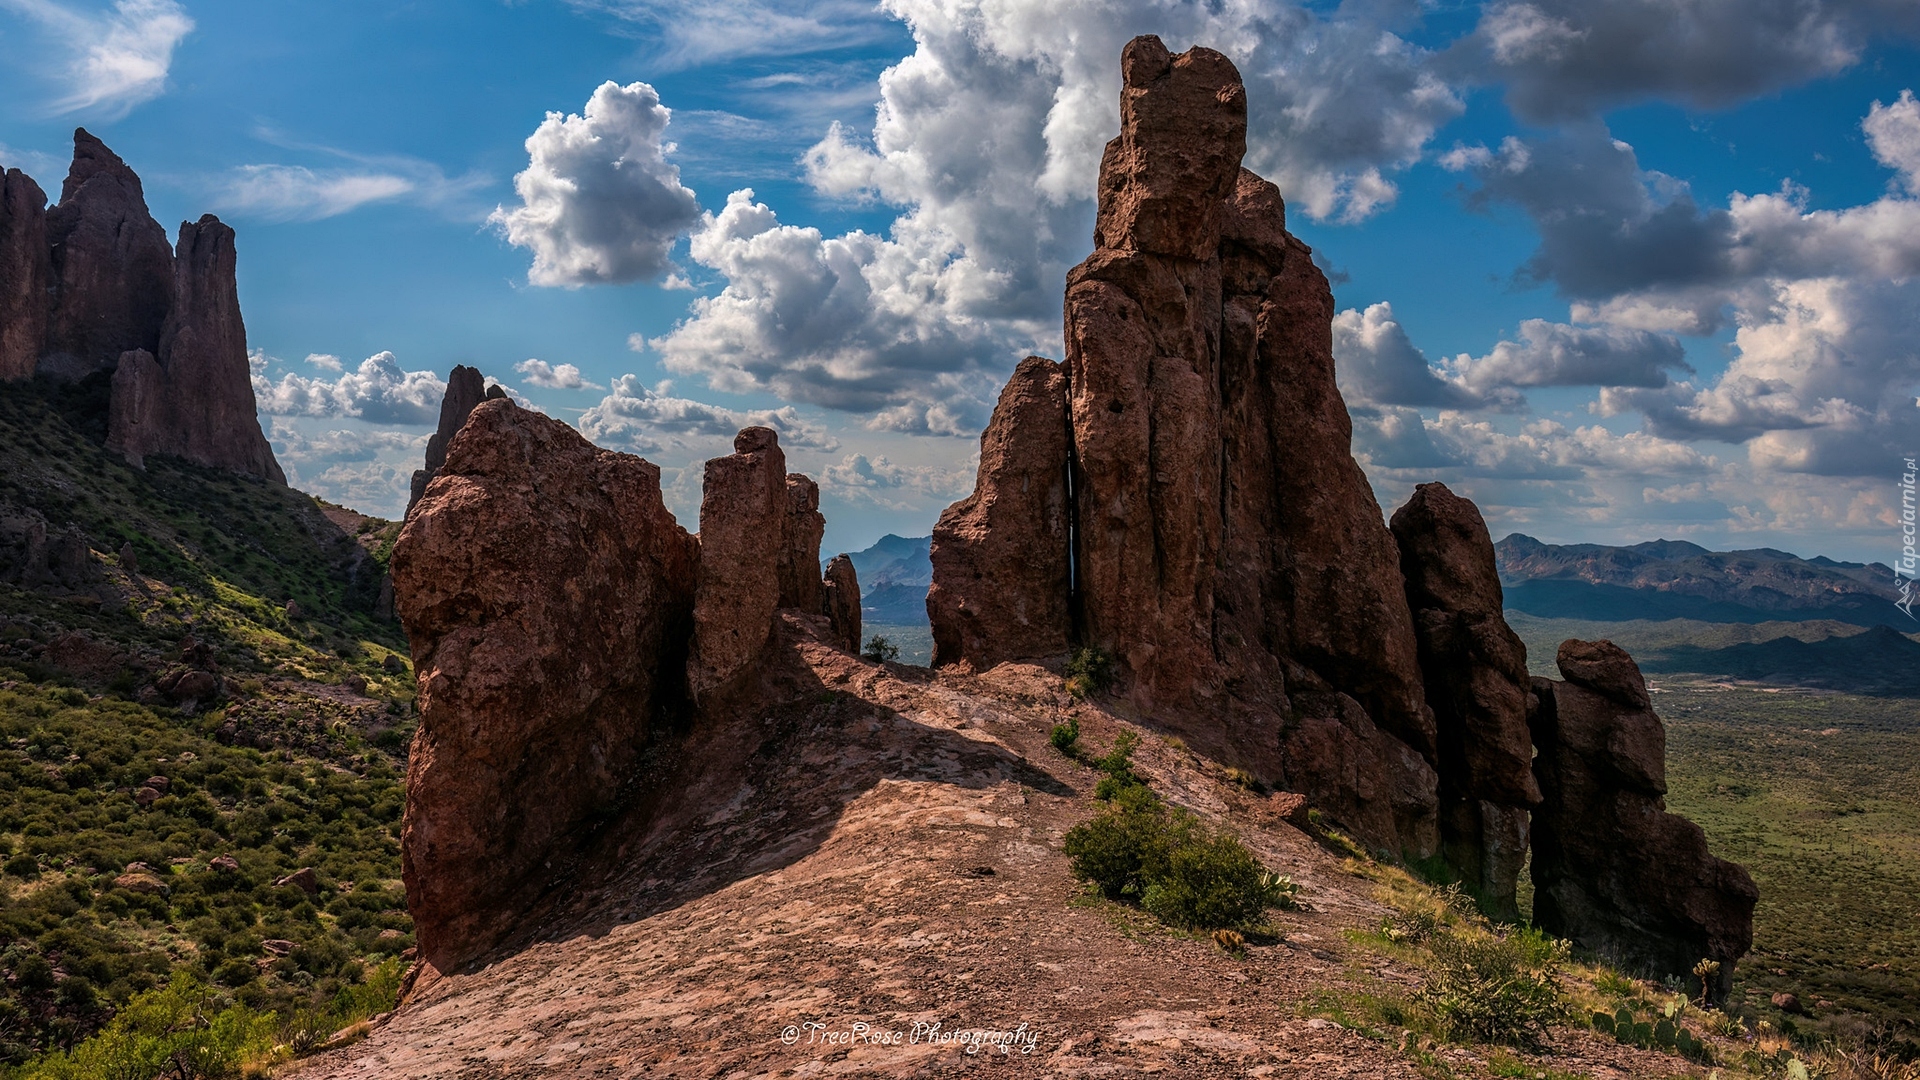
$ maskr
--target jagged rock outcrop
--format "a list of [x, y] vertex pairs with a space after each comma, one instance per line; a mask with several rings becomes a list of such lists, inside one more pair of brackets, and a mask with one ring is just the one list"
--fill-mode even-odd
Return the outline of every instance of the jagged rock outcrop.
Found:
[[46, 195], [33, 179], [17, 169], [0, 169], [0, 382], [32, 377], [45, 340], [48, 309], [47, 297], [53, 281], [50, 246], [47, 239]]
[[[1122, 54], [1121, 132], [1102, 159], [1094, 253], [1068, 275], [1065, 305], [1069, 440], [1055, 449], [1052, 407], [1029, 404], [1045, 361], [1029, 361], [1004, 399], [986, 439], [1022, 449], [1013, 465], [984, 451], [976, 495], [949, 510], [936, 534], [936, 594], [928, 599], [939, 662], [1059, 655], [1069, 643], [1099, 647], [1116, 657], [1134, 706], [1176, 725], [1210, 727], [1236, 754], [1331, 812], [1372, 847], [1424, 857], [1436, 850], [1436, 743], [1396, 546], [1350, 448], [1351, 423], [1333, 379], [1331, 293], [1308, 248], [1288, 233], [1278, 189], [1240, 166], [1246, 135], [1246, 93], [1230, 60], [1207, 48], [1172, 56], [1156, 37], [1133, 40]], [[1053, 525], [1051, 490], [1033, 486], [1071, 460], [1069, 522]], [[993, 608], [1019, 602], [1048, 616], [1024, 623]], [[1071, 531], [1070, 563], [1047, 558], [1044, 548]], [[1071, 579], [1068, 631], [1062, 635], [1058, 587]], [[984, 581], [950, 597], [943, 590], [977, 575]]]
[[687, 664], [687, 680], [693, 700], [705, 709], [726, 701], [744, 683], [767, 644], [781, 596], [779, 560], [787, 545], [785, 533], [789, 511], [785, 458], [773, 429], [749, 426], [735, 437], [733, 454], [706, 462], [700, 518], [698, 582], [695, 593], [692, 651]]
[[75, 156], [58, 205], [43, 210], [44, 196], [30, 178], [9, 170], [0, 189], [0, 381], [41, 374], [69, 380], [112, 372], [107, 421], [108, 446], [137, 467], [156, 452], [281, 483], [286, 482], [259, 424], [238, 297], [234, 232], [211, 215], [182, 224], [177, 248], [169, 247], [163, 228], [150, 217], [137, 174], [84, 128], [75, 132]]
[[119, 157], [83, 128], [74, 135], [75, 154], [57, 205], [46, 212], [46, 226], [55, 289], [48, 318], [47, 334], [37, 367], [40, 371], [73, 380], [95, 371], [111, 370], [124, 352], [140, 350], [159, 356], [162, 333], [175, 297], [174, 252], [161, 225], [150, 216], [139, 177]]
[[1001, 394], [990, 423], [981, 436], [981, 454], [974, 493], [943, 512], [932, 533], [933, 581], [925, 599], [934, 631], [934, 665], [967, 662], [981, 671], [1005, 660], [1059, 655], [1068, 650], [1071, 633], [1070, 513], [1067, 470], [1070, 448], [1065, 365], [1031, 356], [1018, 366]]
[[391, 560], [398, 610], [411, 642], [422, 716], [409, 761], [402, 845], [408, 895], [423, 960], [441, 972], [477, 954], [510, 929], [524, 902], [565, 867], [587, 824], [612, 804], [664, 711], [680, 696], [693, 610], [698, 547], [663, 506], [657, 467], [638, 458], [596, 448], [565, 424], [502, 400], [479, 405], [450, 445], [440, 474], [402, 531]]
[[814, 613], [823, 610], [823, 582], [820, 570], [820, 544], [824, 533], [825, 519], [819, 510], [819, 489], [816, 482], [803, 474], [791, 473], [786, 476], [788, 511], [778, 569], [780, 585], [779, 605]]
[[73, 526], [51, 527], [42, 514], [32, 508], [0, 505], [0, 581], [32, 588], [82, 589], [101, 580], [101, 568], [93, 555], [86, 536]]
[[183, 223], [174, 265], [174, 297], [162, 332], [158, 357], [139, 349], [122, 354], [114, 372], [106, 446], [139, 467], [146, 455], [160, 453], [285, 484], [285, 479], [258, 421], [237, 290], [235, 232], [210, 214], [193, 223]]
[[832, 635], [845, 651], [857, 654], [861, 651], [862, 619], [861, 596], [856, 570], [850, 557], [845, 552], [835, 556], [828, 565], [823, 586], [823, 609], [829, 619]]
[[473, 410], [488, 396], [483, 375], [475, 368], [457, 364], [450, 372], [436, 431], [429, 439], [423, 468], [414, 472], [411, 478], [411, 492], [406, 516], [410, 517], [432, 480], [444, 465], [448, 447]]
[[1533, 679], [1536, 702], [1530, 717], [1542, 803], [1533, 814], [1531, 875], [1535, 886], [1534, 924], [1596, 951], [1630, 969], [1685, 977], [1701, 959], [1714, 959], [1722, 965], [1710, 992], [1721, 998], [1730, 987], [1735, 961], [1751, 948], [1756, 888], [1744, 868], [1711, 855], [1699, 826], [1665, 810], [1665, 732], [1632, 658], [1610, 642], [1568, 640], [1557, 651], [1563, 681]]
[[1494, 549], [1485, 521], [1475, 505], [1437, 482], [1419, 485], [1411, 499], [1394, 514], [1390, 526], [1397, 542], [1418, 641], [1426, 698], [1436, 718], [1442, 853], [1491, 917], [1517, 923], [1516, 885], [1527, 853], [1528, 810], [1541, 801], [1532, 769], [1532, 744], [1526, 718], [1530, 688], [1525, 646], [1504, 620]]

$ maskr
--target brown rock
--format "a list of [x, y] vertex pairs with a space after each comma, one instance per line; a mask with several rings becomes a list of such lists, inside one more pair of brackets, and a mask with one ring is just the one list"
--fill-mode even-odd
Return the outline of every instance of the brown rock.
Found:
[[[443, 470], [406, 523], [391, 560], [397, 607], [411, 642], [422, 718], [410, 753], [402, 847], [409, 904], [425, 961], [442, 971], [480, 953], [513, 928], [519, 913], [576, 851], [584, 828], [625, 784], [661, 711], [681, 695], [699, 549], [663, 506], [657, 467], [633, 456], [597, 449], [565, 424], [498, 399], [478, 405], [450, 444]], [[785, 512], [783, 469], [778, 506]]]
[[861, 594], [855, 569], [849, 556], [843, 553], [835, 556], [826, 570], [823, 591], [824, 611], [828, 615], [834, 639], [849, 653], [859, 654], [862, 644], [862, 623]]
[[236, 859], [229, 855], [221, 855], [210, 860], [208, 865], [210, 870], [222, 873], [237, 873], [240, 869], [240, 865]]
[[156, 775], [148, 778], [144, 783], [144, 786], [152, 788], [160, 792], [165, 793], [170, 790], [170, 779], [162, 775]]
[[134, 792], [134, 798], [138, 806], [145, 808], [150, 806], [162, 797], [162, 793], [150, 787], [143, 786]]
[[261, 949], [270, 955], [278, 957], [291, 954], [297, 946], [295, 942], [283, 939], [266, 939], [261, 942]]
[[168, 886], [156, 875], [145, 872], [131, 872], [115, 877], [114, 886], [135, 893], [150, 895], [166, 895], [169, 891]]
[[1071, 571], [1067, 465], [1070, 437], [1065, 366], [1039, 357], [1030, 357], [1020, 364], [1001, 393], [991, 422], [981, 436], [981, 456], [974, 493], [943, 512], [931, 535], [933, 578], [926, 602], [934, 639], [933, 664], [939, 666], [965, 661], [981, 671], [1007, 660], [1061, 655], [1069, 651]]
[[394, 590], [391, 575], [387, 574], [382, 577], [374, 607], [374, 616], [379, 619], [390, 620], [395, 617], [395, 605]]
[[122, 353], [113, 380], [106, 445], [138, 468], [149, 454], [159, 453], [284, 484], [285, 479], [258, 422], [236, 285], [236, 254], [233, 230], [208, 214], [195, 223], [182, 223], [173, 270], [173, 294], [156, 353], [137, 349]]
[[275, 887], [294, 887], [311, 896], [317, 896], [321, 890], [321, 885], [317, 874], [312, 867], [303, 867], [290, 874], [277, 879], [273, 883]]
[[1308, 829], [1311, 823], [1310, 812], [1311, 808], [1305, 796], [1297, 793], [1277, 791], [1268, 796], [1267, 803], [1269, 812], [1297, 829], [1304, 831]]
[[781, 550], [779, 566], [780, 595], [779, 606], [814, 612], [822, 609], [822, 590], [819, 551], [825, 525], [825, 518], [819, 511], [819, 491], [816, 482], [803, 474], [789, 473], [786, 478], [788, 512], [785, 530], [785, 544]]
[[53, 276], [46, 222], [46, 195], [33, 179], [17, 169], [0, 169], [0, 382], [32, 377], [45, 341], [49, 308], [48, 295]]
[[1797, 994], [1790, 992], [1779, 992], [1771, 995], [1770, 1001], [1773, 1006], [1785, 1013], [1793, 1015], [1804, 1015], [1805, 1010]]
[[1369, 849], [1393, 858], [1416, 853], [1432, 854], [1439, 847], [1436, 814], [1438, 778], [1430, 764], [1413, 749], [1375, 725], [1364, 708], [1347, 694], [1303, 690], [1293, 696], [1294, 714], [1280, 732], [1281, 781]]
[[1709, 994], [1722, 998], [1731, 985], [1735, 962], [1750, 949], [1756, 889], [1744, 868], [1711, 855], [1699, 826], [1664, 809], [1664, 725], [1648, 706], [1637, 666], [1609, 642], [1568, 642], [1561, 647], [1562, 675], [1580, 674], [1580, 681], [1533, 680], [1535, 702], [1530, 721], [1538, 755], [1534, 766], [1544, 798], [1532, 817], [1532, 875], [1535, 885], [1534, 923], [1612, 959], [1630, 970], [1686, 977], [1703, 957], [1722, 965]]
[[118, 560], [121, 570], [131, 577], [137, 577], [140, 573], [140, 569], [137, 552], [130, 540], [123, 543], [118, 552]]
[[694, 603], [694, 635], [687, 669], [689, 690], [696, 704], [705, 709], [727, 699], [743, 685], [769, 640], [780, 598], [779, 555], [788, 548], [785, 533], [789, 511], [785, 461], [774, 430], [750, 426], [736, 435], [734, 454], [706, 462], [700, 523], [698, 583]]
[[390, 653], [381, 662], [382, 672], [391, 675], [403, 674], [407, 669], [405, 661], [397, 654]]
[[430, 437], [425, 456], [425, 466], [413, 474], [410, 498], [406, 515], [410, 518], [414, 508], [423, 496], [428, 486], [444, 465], [448, 447], [475, 407], [488, 397], [483, 375], [475, 368], [457, 364], [450, 373], [442, 404], [437, 431]]
[[301, 618], [303, 613], [296, 600], [288, 599], [283, 607], [283, 613], [286, 618], [290, 620]]
[[57, 377], [77, 379], [94, 371], [113, 369], [124, 352], [139, 350], [159, 356], [162, 333], [175, 293], [174, 254], [160, 225], [150, 216], [139, 177], [116, 155], [83, 128], [75, 130], [75, 155], [58, 204], [47, 212], [46, 229], [54, 288], [46, 340], [37, 369]]
[[1532, 744], [1527, 725], [1528, 675], [1524, 645], [1504, 620], [1502, 594], [1490, 535], [1477, 508], [1439, 483], [1419, 484], [1412, 498], [1391, 519], [1416, 630], [1427, 701], [1434, 712], [1437, 734], [1442, 853], [1490, 917], [1517, 923], [1516, 884], [1526, 850], [1527, 808], [1538, 804], [1541, 795], [1532, 773]]

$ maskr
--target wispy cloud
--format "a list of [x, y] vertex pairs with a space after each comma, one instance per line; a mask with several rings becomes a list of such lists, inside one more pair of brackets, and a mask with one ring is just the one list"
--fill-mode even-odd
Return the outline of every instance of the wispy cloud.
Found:
[[69, 91], [50, 105], [54, 113], [92, 112], [112, 119], [124, 115], [134, 107], [163, 93], [176, 47], [196, 26], [183, 7], [174, 0], [118, 0], [109, 11], [99, 14], [85, 13], [51, 0], [0, 0], [0, 9], [11, 10], [40, 25], [64, 46], [67, 54], [63, 75]]
[[877, 5], [866, 0], [823, 0], [784, 11], [762, 0], [568, 0], [578, 10], [607, 14], [646, 30], [648, 38], [659, 43], [659, 52], [651, 58], [656, 67], [691, 66], [711, 61], [760, 56], [787, 56], [862, 46], [899, 32]]
[[464, 205], [463, 199], [487, 185], [491, 178], [475, 172], [451, 178], [437, 165], [411, 157], [361, 155], [322, 146], [316, 150], [351, 163], [344, 166], [318, 169], [286, 164], [250, 164], [238, 166], [215, 182], [214, 207], [234, 215], [268, 221], [314, 221], [341, 215], [372, 203], [402, 201], [449, 210], [457, 216], [481, 216], [480, 204]]

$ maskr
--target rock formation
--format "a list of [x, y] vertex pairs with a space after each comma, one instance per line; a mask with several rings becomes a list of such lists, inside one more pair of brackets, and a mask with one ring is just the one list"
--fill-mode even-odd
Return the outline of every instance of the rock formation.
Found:
[[786, 476], [788, 511], [778, 568], [780, 587], [779, 606], [812, 612], [823, 610], [823, 583], [819, 565], [820, 543], [824, 533], [825, 519], [819, 511], [819, 491], [817, 483], [803, 474], [791, 473]]
[[700, 518], [698, 583], [695, 591], [693, 644], [688, 664], [688, 686], [695, 702], [705, 708], [729, 699], [745, 680], [768, 642], [781, 595], [779, 561], [786, 548], [786, 529], [789, 511], [785, 459], [774, 430], [750, 426], [736, 435], [733, 454], [706, 462]]
[[38, 369], [48, 374], [76, 379], [90, 372], [112, 370], [123, 353], [139, 349], [158, 356], [162, 332], [175, 297], [174, 253], [163, 229], [150, 215], [139, 178], [118, 156], [83, 128], [74, 132], [75, 154], [57, 206], [47, 211], [47, 230], [55, 288]]
[[162, 331], [158, 357], [139, 349], [122, 354], [112, 380], [107, 445], [138, 467], [147, 454], [169, 454], [190, 461], [285, 483], [284, 476], [259, 425], [236, 286], [236, 254], [233, 230], [209, 214], [196, 223], [183, 223], [174, 264], [174, 297]]
[[1534, 922], [1543, 929], [1593, 949], [1630, 969], [1662, 974], [1687, 974], [1701, 958], [1721, 962], [1711, 993], [1721, 998], [1730, 987], [1735, 961], [1750, 949], [1757, 890], [1744, 868], [1711, 855], [1698, 825], [1665, 811], [1664, 725], [1653, 710], [1641, 674], [1629, 655], [1609, 641], [1562, 643], [1556, 659], [1564, 681], [1533, 679], [1536, 702], [1530, 720], [1543, 801], [1532, 817]]
[[406, 517], [410, 516], [431, 482], [444, 464], [449, 444], [472, 412], [488, 395], [482, 374], [475, 368], [457, 364], [450, 373], [442, 404], [437, 430], [430, 438], [426, 451], [424, 468], [415, 471], [412, 476], [410, 497]]
[[0, 381], [28, 378], [34, 373], [46, 336], [47, 296], [52, 284], [51, 254], [46, 232], [46, 195], [31, 177], [17, 169], [0, 169]]
[[281, 483], [285, 480], [258, 422], [237, 291], [234, 233], [211, 215], [181, 225], [178, 248], [169, 248], [164, 231], [148, 212], [139, 178], [119, 157], [83, 129], [75, 132], [75, 156], [58, 205], [43, 210], [44, 196], [31, 179], [9, 170], [0, 191], [0, 381], [41, 374], [70, 381], [111, 372], [107, 445], [136, 466], [156, 452]]
[[503, 400], [476, 407], [448, 450], [441, 474], [403, 530], [391, 558], [398, 610], [411, 641], [422, 716], [410, 757], [403, 841], [405, 878], [423, 960], [443, 971], [483, 949], [508, 928], [515, 898], [536, 891], [577, 846], [585, 824], [612, 805], [663, 709], [679, 695], [694, 602], [697, 546], [664, 508], [657, 467], [632, 456], [597, 449], [566, 425]]
[[823, 608], [828, 618], [834, 639], [848, 652], [858, 654], [862, 645], [862, 620], [861, 593], [855, 568], [850, 557], [845, 552], [835, 556], [826, 570], [823, 591]]
[[[1436, 743], [1395, 544], [1350, 447], [1351, 423], [1335, 386], [1331, 348], [1332, 295], [1308, 248], [1288, 234], [1278, 189], [1240, 166], [1246, 132], [1246, 95], [1230, 60], [1204, 47], [1173, 57], [1155, 37], [1133, 40], [1122, 54], [1121, 134], [1108, 145], [1101, 169], [1094, 253], [1068, 275], [1065, 309], [1068, 439], [1060, 441], [1045, 361], [1027, 361], [1008, 388], [985, 439], [975, 496], [949, 509], [936, 533], [930, 612], [939, 663], [1058, 656], [1070, 643], [1101, 648], [1118, 659], [1133, 704], [1166, 720], [1242, 713], [1267, 732], [1228, 735], [1250, 761], [1331, 812], [1373, 847], [1424, 858], [1437, 848]], [[1050, 483], [1070, 463], [1070, 501]], [[1273, 717], [1287, 717], [1275, 740]]]
[[1491, 537], [1478, 508], [1439, 483], [1419, 484], [1412, 498], [1392, 516], [1391, 528], [1398, 545], [1417, 637], [1427, 699], [1437, 720], [1441, 852], [1491, 916], [1517, 922], [1516, 883], [1527, 852], [1528, 809], [1540, 803], [1540, 792], [1532, 771], [1532, 745], [1527, 724], [1529, 685], [1525, 647], [1505, 621]]
[[933, 529], [931, 557], [936, 571], [926, 602], [935, 633], [934, 665], [967, 662], [982, 671], [1006, 659], [1066, 653], [1071, 635], [1068, 476], [1070, 437], [1065, 366], [1036, 356], [1020, 363], [1002, 392], [991, 422], [981, 437], [981, 456], [974, 494], [946, 509]]

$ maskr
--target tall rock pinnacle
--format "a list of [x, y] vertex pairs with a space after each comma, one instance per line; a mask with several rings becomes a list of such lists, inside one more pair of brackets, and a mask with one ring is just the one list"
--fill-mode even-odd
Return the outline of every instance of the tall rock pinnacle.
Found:
[[114, 368], [122, 353], [140, 349], [156, 356], [175, 291], [174, 256], [163, 228], [150, 216], [139, 177], [117, 155], [84, 129], [75, 130], [75, 155], [57, 206], [47, 212], [47, 230], [56, 292], [40, 363], [41, 370], [68, 378]]
[[0, 170], [0, 381], [32, 377], [45, 339], [48, 309], [47, 296], [53, 279], [46, 221], [46, 196], [33, 179], [17, 169]]

